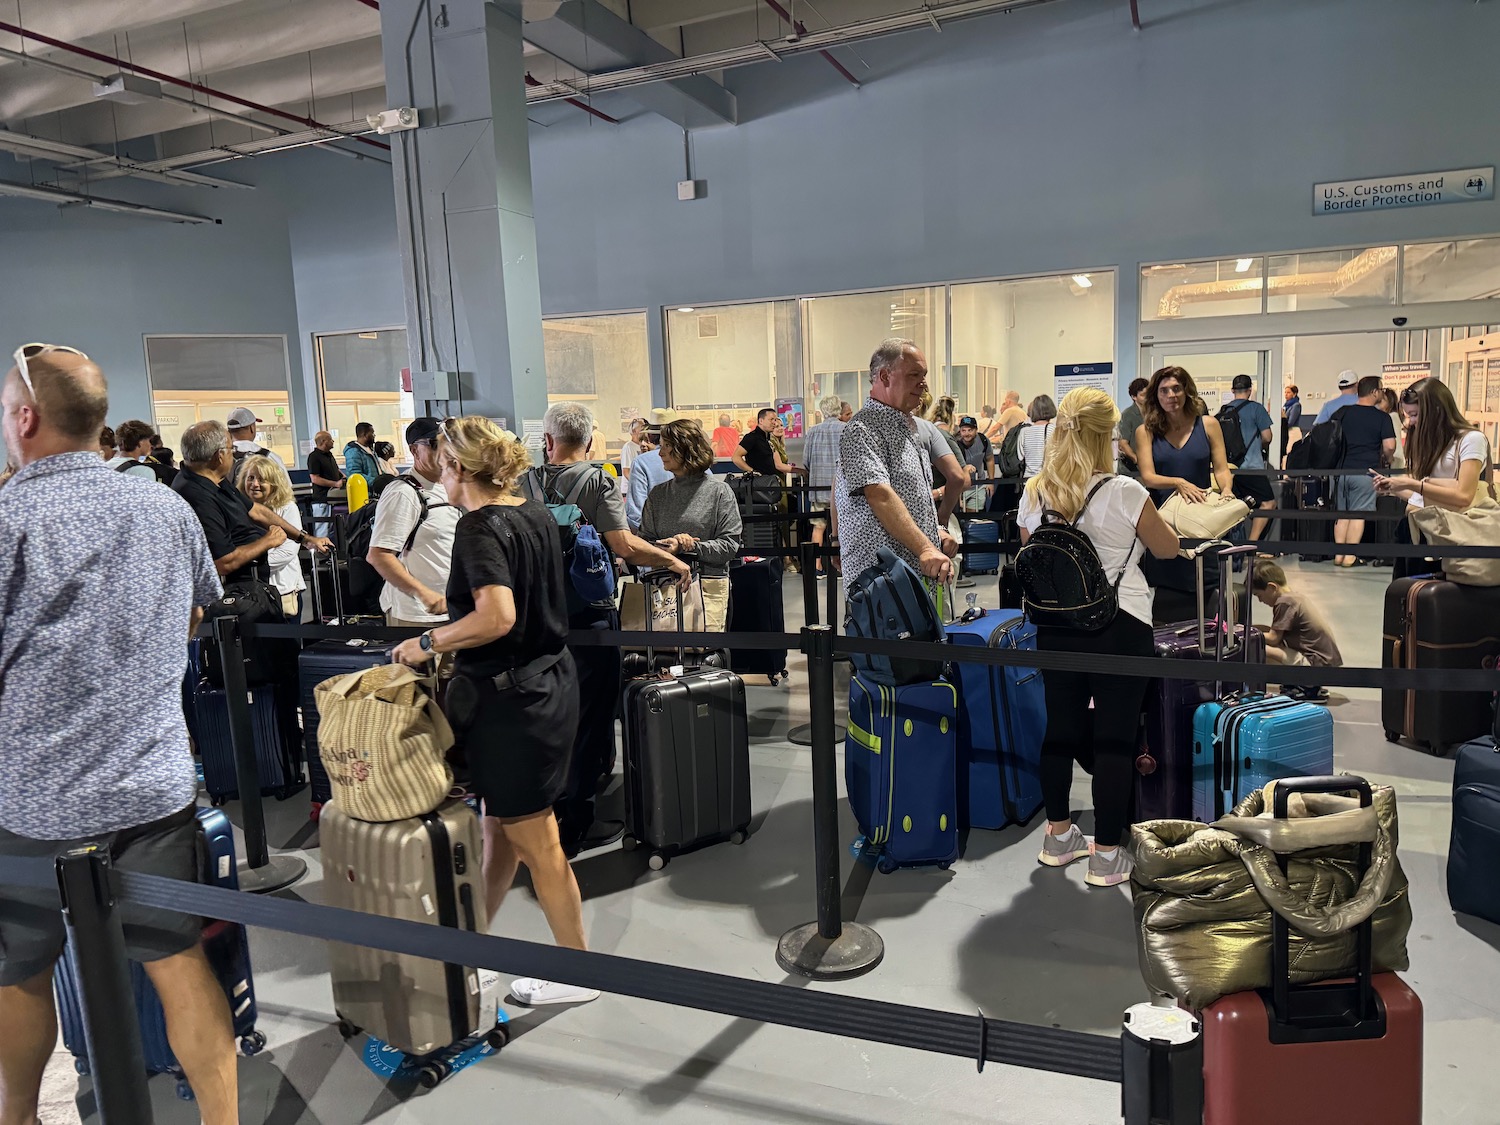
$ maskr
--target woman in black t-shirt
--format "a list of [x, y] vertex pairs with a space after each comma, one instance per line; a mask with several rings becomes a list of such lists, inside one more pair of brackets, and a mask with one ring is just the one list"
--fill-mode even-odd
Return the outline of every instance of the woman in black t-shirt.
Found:
[[[399, 644], [392, 656], [405, 664], [425, 664], [435, 653], [456, 652], [456, 672], [448, 692], [447, 711], [485, 813], [485, 883], [491, 919], [514, 881], [519, 863], [525, 865], [556, 942], [566, 948], [585, 949], [579, 888], [561, 846], [552, 807], [564, 789], [577, 722], [578, 685], [573, 661], [565, 646], [567, 630], [565, 582], [559, 529], [547, 507], [514, 494], [514, 485], [530, 464], [525, 448], [486, 418], [472, 416], [443, 422], [438, 445], [442, 481], [450, 501], [466, 512], [456, 526], [447, 598], [450, 622]], [[595, 999], [597, 991], [527, 977], [512, 984], [514, 997], [527, 1004], [575, 1003]]]

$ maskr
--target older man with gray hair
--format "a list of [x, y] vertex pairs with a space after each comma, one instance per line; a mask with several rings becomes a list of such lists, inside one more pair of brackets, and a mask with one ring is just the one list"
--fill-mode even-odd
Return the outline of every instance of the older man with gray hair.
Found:
[[876, 564], [878, 549], [887, 547], [930, 579], [945, 585], [952, 578], [957, 542], [940, 524], [932, 495], [932, 471], [929, 451], [914, 416], [927, 389], [927, 361], [912, 340], [891, 337], [880, 344], [871, 357], [869, 400], [844, 428], [840, 441], [839, 470], [834, 493], [844, 575], [852, 579]]
[[[805, 445], [805, 455], [809, 492], [805, 508], [810, 515], [826, 514], [831, 521], [836, 514], [832, 500], [832, 492], [838, 467], [841, 437], [846, 425], [840, 418], [842, 403], [835, 393], [820, 398], [819, 410], [824, 420], [808, 430]], [[813, 543], [821, 547], [828, 529], [823, 520], [814, 520], [811, 535]], [[823, 562], [820, 556], [817, 566], [817, 576], [824, 576]]]
[[[546, 463], [531, 470], [521, 480], [523, 495], [546, 504], [575, 504], [615, 555], [643, 567], [672, 570], [684, 582], [690, 575], [687, 565], [670, 553], [643, 540], [630, 530], [618, 483], [585, 457], [594, 429], [594, 418], [588, 407], [576, 402], [553, 403], [544, 415], [543, 432]], [[615, 718], [622, 681], [621, 656], [617, 648], [580, 646], [572, 650], [579, 680], [579, 720], [566, 790], [555, 806], [563, 848], [570, 857], [587, 848], [603, 846], [623, 835], [624, 823], [616, 821], [595, 822], [595, 796], [600, 776], [612, 770], [615, 756]], [[618, 630], [620, 621], [613, 602], [585, 603], [569, 585], [568, 594], [569, 629]]]

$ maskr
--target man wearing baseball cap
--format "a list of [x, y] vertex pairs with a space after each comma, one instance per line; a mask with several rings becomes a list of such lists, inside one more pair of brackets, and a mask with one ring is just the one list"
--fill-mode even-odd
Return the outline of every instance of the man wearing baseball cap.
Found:
[[1347, 369], [1339, 373], [1337, 384], [1340, 394], [1328, 401], [1316, 417], [1315, 424], [1320, 424], [1329, 420], [1336, 411], [1346, 406], [1354, 405], [1358, 402], [1357, 385], [1361, 379], [1355, 371]]
[[456, 525], [462, 513], [450, 503], [444, 487], [436, 447], [442, 422], [433, 417], [421, 417], [408, 424], [404, 437], [413, 462], [412, 472], [402, 475], [380, 492], [366, 560], [386, 582], [379, 601], [389, 626], [430, 626], [448, 621], [446, 594]]
[[230, 412], [225, 423], [229, 433], [236, 461], [243, 461], [246, 457], [259, 454], [271, 457], [285, 469], [286, 465], [282, 458], [271, 450], [258, 444], [256, 440], [256, 424], [262, 421], [251, 408], [239, 407]]
[[[991, 480], [995, 475], [993, 446], [989, 439], [980, 431], [978, 421], [974, 416], [964, 415], [958, 419], [957, 440], [970, 487], [980, 480]], [[988, 502], [988, 490], [969, 487], [962, 498], [965, 510], [982, 510]]]

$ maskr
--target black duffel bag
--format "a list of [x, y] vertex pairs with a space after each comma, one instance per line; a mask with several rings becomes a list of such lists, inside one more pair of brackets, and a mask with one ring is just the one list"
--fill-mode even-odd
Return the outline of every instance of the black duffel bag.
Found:
[[[280, 593], [275, 587], [256, 577], [237, 578], [225, 584], [223, 597], [204, 608], [204, 622], [211, 630], [215, 619], [227, 616], [237, 617], [241, 624], [281, 624], [285, 622]], [[295, 642], [278, 640], [246, 639], [243, 644], [247, 685], [268, 684], [283, 675], [288, 664], [295, 670]], [[211, 638], [202, 645], [204, 674], [218, 688], [225, 687], [224, 672], [218, 646]]]

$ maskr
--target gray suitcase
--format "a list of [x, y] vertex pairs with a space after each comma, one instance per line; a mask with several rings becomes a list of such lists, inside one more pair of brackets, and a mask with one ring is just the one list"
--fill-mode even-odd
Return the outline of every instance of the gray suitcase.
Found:
[[[325, 901], [329, 905], [388, 917], [485, 932], [488, 920], [482, 871], [483, 837], [479, 819], [463, 800], [451, 800], [429, 815], [388, 823], [363, 822], [343, 815], [336, 800], [324, 805], [319, 822]], [[497, 1020], [504, 990], [497, 973], [342, 943], [329, 943], [335, 1009], [347, 1036], [364, 1031], [413, 1056], [430, 1056], [478, 1037], [492, 1037], [491, 1046], [502, 1047], [505, 1035]]]

